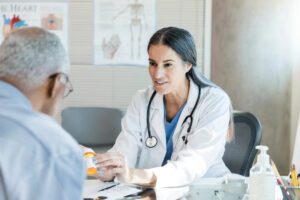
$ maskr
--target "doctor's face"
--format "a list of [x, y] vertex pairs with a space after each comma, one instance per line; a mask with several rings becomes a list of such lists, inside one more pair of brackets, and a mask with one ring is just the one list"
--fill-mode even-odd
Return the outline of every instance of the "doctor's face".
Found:
[[174, 50], [167, 46], [160, 44], [155, 45], [151, 45], [148, 52], [149, 56], [149, 73], [151, 77], [154, 87], [157, 93], [164, 95], [170, 93], [181, 93], [181, 91], [185, 89], [186, 74], [192, 66], [184, 62], [183, 62], [181, 58]]

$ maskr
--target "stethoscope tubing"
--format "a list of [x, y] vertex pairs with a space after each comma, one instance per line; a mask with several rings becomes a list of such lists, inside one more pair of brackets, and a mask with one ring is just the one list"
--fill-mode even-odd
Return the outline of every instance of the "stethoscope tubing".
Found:
[[[150, 125], [149, 119], [150, 117], [150, 106], [152, 102], [154, 97], [155, 97], [156, 93], [155, 89], [151, 96], [147, 107], [147, 125], [148, 137], [145, 142], [146, 146], [150, 148], [151, 148], [155, 147], [157, 143], [157, 139], [156, 137], [151, 135], [150, 128], [149, 129]], [[153, 145], [149, 145], [152, 144], [151, 141], [152, 140], [156, 140], [155, 144]]]
[[[157, 144], [157, 139], [154, 135], [153, 137], [150, 130], [150, 119], [149, 121], [150, 115], [150, 107], [153, 100], [156, 94], [156, 93], [155, 89], [151, 96], [147, 107], [147, 127], [148, 137], [145, 142], [145, 144], [148, 148], [152, 148], [156, 146]], [[200, 99], [201, 93], [201, 86], [198, 86], [198, 94], [197, 99], [191, 113], [184, 118], [183, 125], [190, 117], [190, 121], [189, 126], [187, 130], [187, 134], [188, 133], [192, 130], [191, 129], [193, 122], [193, 116], [194, 112], [198, 105]], [[185, 138], [185, 145], [187, 142], [187, 135]]]

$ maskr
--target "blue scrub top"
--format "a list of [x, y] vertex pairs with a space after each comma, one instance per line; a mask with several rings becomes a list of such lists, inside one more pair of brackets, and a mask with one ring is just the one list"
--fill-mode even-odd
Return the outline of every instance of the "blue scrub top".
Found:
[[178, 122], [178, 120], [184, 107], [185, 107], [186, 103], [184, 103], [180, 109], [176, 114], [174, 118], [169, 122], [167, 120], [166, 111], [166, 107], [164, 104], [164, 123], [166, 135], [166, 141], [167, 149], [162, 165], [163, 167], [167, 162], [169, 160], [170, 160], [173, 150], [173, 142], [172, 137], [174, 133], [176, 126]]

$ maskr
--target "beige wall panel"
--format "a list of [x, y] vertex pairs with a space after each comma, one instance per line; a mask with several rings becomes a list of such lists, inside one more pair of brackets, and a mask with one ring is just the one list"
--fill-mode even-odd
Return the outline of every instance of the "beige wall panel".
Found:
[[287, 175], [289, 168], [290, 123], [291, 89], [291, 76], [292, 64], [290, 54], [290, 21], [291, 21], [289, 13], [292, 6], [292, 0], [249, 0], [244, 1], [236, 0], [215, 0], [213, 4], [212, 63], [212, 70], [211, 68], [212, 79], [220, 85], [228, 92], [232, 99], [234, 108], [239, 110], [250, 111], [260, 118], [263, 128], [263, 136], [262, 143], [270, 147], [270, 151], [271, 157], [275, 162], [282, 173]]

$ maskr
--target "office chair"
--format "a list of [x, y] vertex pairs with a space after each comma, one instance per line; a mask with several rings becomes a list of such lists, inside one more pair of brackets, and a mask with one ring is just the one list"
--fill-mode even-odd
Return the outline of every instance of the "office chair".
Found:
[[234, 126], [234, 140], [226, 144], [225, 148], [225, 152], [223, 158], [223, 160], [232, 173], [239, 174], [245, 176], [249, 176], [249, 172], [255, 158], [257, 151], [255, 147], [260, 144], [262, 135], [261, 130], [261, 125], [257, 117], [252, 114], [248, 112], [234, 112], [233, 116]]
[[116, 138], [121, 130], [121, 119], [123, 115], [122, 111], [116, 108], [94, 107], [70, 107], [62, 110], [62, 127], [68, 132], [81, 144], [90, 147], [105, 146], [114, 144]]

